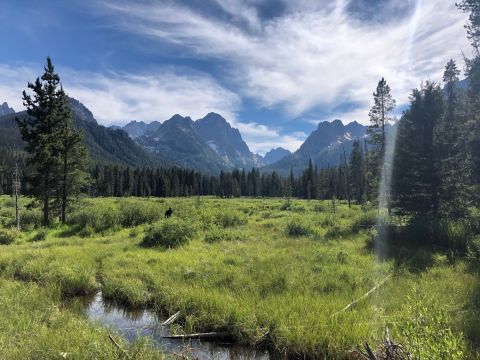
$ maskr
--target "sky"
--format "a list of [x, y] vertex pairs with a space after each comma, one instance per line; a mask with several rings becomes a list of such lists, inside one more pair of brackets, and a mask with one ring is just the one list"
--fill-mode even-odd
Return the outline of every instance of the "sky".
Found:
[[463, 56], [471, 53], [464, 27], [467, 16], [456, 9], [455, 0], [136, 0], [0, 0], [0, 102], [7, 101], [16, 111], [23, 110], [21, 95], [27, 84], [41, 74], [47, 56], [51, 56], [67, 93], [87, 105], [101, 125], [122, 125], [134, 120], [149, 122], [166, 120], [178, 113], [196, 120], [213, 111], [222, 115], [239, 130], [252, 151], [262, 153], [279, 146], [292, 150], [297, 149], [319, 122], [340, 119], [345, 123], [353, 121], [368, 125], [368, 113], [373, 101], [372, 95], [379, 80], [384, 76], [398, 104], [395, 115], [399, 116], [408, 103], [409, 94], [424, 81], [441, 81], [445, 64], [452, 58], [463, 68]]

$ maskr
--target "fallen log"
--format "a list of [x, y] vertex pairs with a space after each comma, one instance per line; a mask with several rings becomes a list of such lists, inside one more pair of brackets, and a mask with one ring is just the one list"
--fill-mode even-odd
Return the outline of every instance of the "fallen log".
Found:
[[179, 317], [180, 313], [180, 311], [177, 312], [171, 316], [166, 320], [162, 323], [162, 326], [166, 326], [172, 323]]
[[367, 297], [374, 292], [384, 284], [392, 275], [393, 274], [390, 274], [381, 281], [375, 286], [362, 296], [359, 298], [350, 303], [342, 309], [338, 311], [331, 315], [331, 317], [333, 317], [349, 309], [354, 306], [359, 302]]
[[231, 337], [231, 334], [227, 332], [208, 332], [204, 333], [195, 333], [191, 334], [175, 335], [177, 334], [163, 336], [163, 338], [172, 339], [189, 339], [210, 340], [223, 339]]

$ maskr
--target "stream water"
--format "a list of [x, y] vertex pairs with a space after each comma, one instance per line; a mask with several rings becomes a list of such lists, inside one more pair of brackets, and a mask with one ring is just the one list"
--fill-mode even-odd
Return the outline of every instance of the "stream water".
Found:
[[83, 303], [86, 315], [90, 320], [102, 325], [110, 328], [120, 334], [126, 339], [131, 342], [141, 336], [146, 336], [152, 338], [156, 346], [160, 349], [168, 353], [184, 354], [193, 359], [206, 360], [242, 360], [246, 359], [261, 360], [273, 360], [279, 358], [272, 355], [267, 351], [249, 347], [196, 340], [187, 340], [167, 339], [163, 337], [169, 335], [168, 328], [161, 325], [164, 320], [160, 319], [155, 313], [147, 310], [130, 310], [117, 305], [102, 298], [101, 293], [97, 293], [95, 296], [83, 298]]

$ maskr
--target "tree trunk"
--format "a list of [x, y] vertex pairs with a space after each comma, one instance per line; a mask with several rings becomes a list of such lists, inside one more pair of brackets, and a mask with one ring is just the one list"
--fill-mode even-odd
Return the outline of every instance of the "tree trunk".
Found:
[[67, 180], [68, 162], [66, 152], [64, 156], [63, 173], [63, 179], [61, 195], [61, 224], [65, 224], [66, 220], [66, 216], [67, 196]]
[[49, 185], [48, 181], [50, 174], [49, 176], [49, 171], [46, 171], [44, 175], [44, 188], [43, 193], [44, 191], [43, 202], [43, 225], [47, 227], [49, 226]]

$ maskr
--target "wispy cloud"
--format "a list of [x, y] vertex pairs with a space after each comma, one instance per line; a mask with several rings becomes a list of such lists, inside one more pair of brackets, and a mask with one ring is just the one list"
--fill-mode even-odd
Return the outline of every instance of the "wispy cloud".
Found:
[[[439, 0], [384, 0], [373, 3], [368, 0], [264, 0], [209, 0], [193, 6], [197, 2], [162, 0], [103, 0], [85, 2], [84, 7], [93, 10], [104, 27], [119, 29], [143, 38], [137, 45], [148, 43], [148, 53], [155, 53], [157, 47], [162, 51], [164, 45], [171, 46], [191, 61], [212, 62], [215, 70], [198, 68], [195, 72], [186, 73], [184, 68], [175, 68], [175, 59], [168, 65], [133, 73], [110, 72], [106, 69], [91, 73], [60, 67], [66, 90], [90, 108], [102, 124], [122, 124], [133, 119], [148, 121], [165, 120], [175, 113], [198, 118], [211, 111], [219, 112], [240, 129], [249, 146], [255, 151], [264, 152], [272, 147], [283, 146], [295, 151], [307, 135], [303, 133], [287, 134], [278, 124], [260, 119], [238, 119], [245, 103], [281, 112], [284, 119], [289, 117], [304, 123], [340, 118], [346, 122], [356, 120], [366, 124], [374, 90], [381, 76], [386, 78], [399, 105], [407, 103], [409, 92], [423, 80], [440, 80], [444, 64], [452, 57], [462, 63], [462, 50], [469, 54], [469, 47], [463, 26], [466, 17], [456, 9], [453, 1]], [[21, 92], [43, 69], [38, 65], [0, 65], [0, 100], [8, 101], [17, 111], [22, 109]]]
[[[106, 125], [115, 124], [124, 124], [133, 119], [147, 121], [163, 121], [177, 113], [197, 119], [212, 111], [222, 114], [235, 127], [239, 128], [246, 142], [254, 152], [264, 153], [274, 146], [282, 146], [292, 150], [298, 148], [306, 137], [305, 133], [297, 133], [290, 135], [283, 135], [278, 131], [262, 124], [239, 122], [236, 113], [240, 106], [240, 99], [236, 94], [222, 87], [207, 75], [182, 75], [169, 71], [160, 71], [154, 75], [148, 75], [109, 73], [105, 74], [82, 72], [60, 67], [59, 72], [62, 78], [65, 89], [69, 95], [79, 100], [89, 108], [99, 122]], [[42, 70], [41, 66], [10, 66], [0, 64], [0, 76], [3, 80], [0, 84], [0, 99], [7, 102], [17, 111], [23, 110], [21, 94], [27, 87], [27, 82], [33, 82]]]
[[273, 148], [282, 147], [291, 151], [294, 151], [298, 149], [307, 137], [307, 135], [303, 132], [296, 132], [289, 134], [283, 134], [280, 130], [253, 122], [249, 123], [233, 122], [232, 125], [238, 128], [241, 132], [242, 136], [249, 146], [252, 152], [264, 155], [265, 153]]
[[[293, 118], [301, 115], [312, 108], [320, 106], [331, 112], [345, 102], [359, 104], [354, 114], [366, 113], [359, 121], [365, 122], [372, 93], [380, 77], [384, 76], [391, 85], [395, 97], [402, 103], [407, 102], [409, 91], [425, 79], [440, 80], [444, 64], [451, 58], [461, 60], [461, 50], [468, 51], [469, 47], [464, 32], [465, 15], [457, 10], [453, 1], [437, 0], [392, 0], [384, 1], [388, 6], [375, 5], [380, 9], [374, 21], [360, 20], [351, 14], [352, 2], [346, 0], [311, 2], [313, 1], [286, 2], [284, 13], [280, 16], [261, 20], [254, 8], [255, 1], [229, 1], [217, 0], [224, 10], [244, 19], [248, 26], [244, 26], [199, 12], [194, 8], [169, 2], [105, 1], [105, 9], [115, 14], [117, 25], [128, 31], [135, 32], [163, 42], [168, 42], [182, 46], [196, 56], [210, 58], [225, 62], [229, 70], [228, 79], [237, 85], [239, 93], [255, 100], [263, 107], [281, 107]], [[400, 17], [400, 11], [410, 15]]]
[[[69, 95], [76, 98], [85, 104], [93, 113], [99, 122], [106, 125], [115, 124], [120, 125], [134, 119], [149, 122], [156, 120], [163, 121], [178, 113], [196, 118], [202, 117], [209, 112], [213, 111], [223, 114], [227, 117], [235, 118], [235, 113], [240, 105], [240, 100], [237, 95], [221, 86], [209, 76], [204, 74], [178, 74], [173, 71], [163, 70], [145, 75], [109, 72], [104, 74], [79, 71], [69, 68], [59, 68], [64, 87]], [[0, 64], [0, 76], [3, 80], [0, 84], [0, 99], [6, 101], [18, 111], [23, 109], [21, 94], [27, 87], [28, 81], [33, 82], [42, 72], [41, 66], [9, 66]]]

